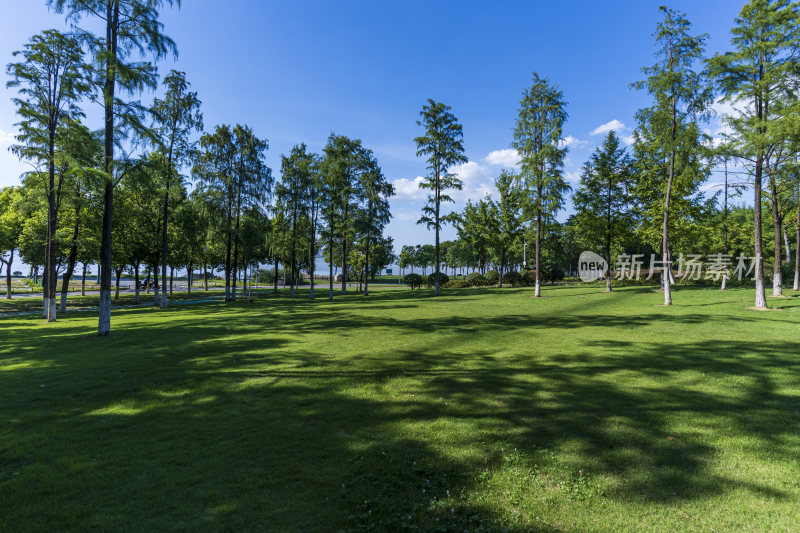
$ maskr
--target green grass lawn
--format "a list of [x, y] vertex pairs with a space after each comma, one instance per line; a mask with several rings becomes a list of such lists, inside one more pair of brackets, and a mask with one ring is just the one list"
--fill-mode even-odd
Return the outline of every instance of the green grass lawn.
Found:
[[126, 530], [445, 531], [798, 531], [800, 514], [800, 296], [769, 300], [777, 311], [751, 312], [752, 290], [677, 289], [673, 308], [661, 307], [662, 295], [647, 288], [624, 288], [608, 295], [593, 287], [544, 287], [545, 299], [531, 299], [532, 289], [445, 290], [437, 300], [427, 291], [390, 291], [311, 302], [279, 295], [247, 302], [117, 310], [111, 337], [95, 338], [96, 318], [92, 313], [69, 313], [50, 326], [37, 317], [0, 318], [0, 531]]

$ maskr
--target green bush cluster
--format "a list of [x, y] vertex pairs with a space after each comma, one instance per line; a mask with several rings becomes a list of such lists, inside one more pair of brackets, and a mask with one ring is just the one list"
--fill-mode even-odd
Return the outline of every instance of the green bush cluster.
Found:
[[453, 279], [444, 284], [444, 288], [468, 288], [472, 285], [464, 279]]
[[[430, 288], [435, 286], [436, 273], [432, 273], [427, 277], [426, 282], [426, 287]], [[449, 280], [449, 276], [441, 271], [439, 274], [439, 281], [440, 287], [445, 285]]]
[[487, 286], [488, 284], [486, 278], [477, 272], [473, 272], [468, 274], [465, 279], [470, 286], [477, 287]]
[[487, 271], [484, 275], [488, 285], [497, 285], [499, 282], [499, 273], [495, 270], [492, 269]]
[[412, 290], [416, 288], [420, 288], [422, 284], [423, 280], [419, 274], [414, 273], [410, 273], [403, 276], [403, 282], [411, 288]]
[[515, 271], [508, 271], [503, 276], [503, 283], [515, 287], [520, 285], [522, 281], [522, 277], [520, 273]]

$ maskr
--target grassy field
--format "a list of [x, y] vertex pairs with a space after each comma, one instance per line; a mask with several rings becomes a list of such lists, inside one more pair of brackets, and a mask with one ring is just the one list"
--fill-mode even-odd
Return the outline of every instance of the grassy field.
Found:
[[436, 300], [429, 291], [389, 291], [317, 301], [270, 296], [248, 303], [175, 306], [164, 312], [147, 308], [115, 311], [111, 337], [95, 338], [96, 317], [90, 313], [70, 313], [51, 326], [34, 316], [0, 320], [0, 531], [109, 530], [466, 531], [799, 531], [800, 508], [800, 296], [769, 300], [777, 311], [751, 312], [752, 290], [678, 289], [673, 308], [659, 305], [663, 297], [647, 288], [626, 288], [607, 295], [593, 287], [545, 287], [543, 299], [533, 300], [530, 289], [447, 290]]

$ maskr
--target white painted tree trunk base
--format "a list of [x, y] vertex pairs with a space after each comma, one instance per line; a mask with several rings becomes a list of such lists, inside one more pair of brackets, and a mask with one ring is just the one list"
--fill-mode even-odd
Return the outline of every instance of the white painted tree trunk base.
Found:
[[756, 279], [755, 284], [755, 309], [765, 309], [767, 306], [763, 279]]

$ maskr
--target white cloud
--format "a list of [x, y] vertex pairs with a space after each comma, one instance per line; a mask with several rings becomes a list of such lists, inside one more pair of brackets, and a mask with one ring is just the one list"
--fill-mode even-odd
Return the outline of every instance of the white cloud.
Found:
[[0, 145], [12, 144], [15, 140], [15, 135], [12, 133], [1, 130], [0, 131]]
[[514, 149], [510, 148], [509, 149], [495, 150], [489, 153], [484, 159], [485, 162], [492, 165], [497, 165], [508, 168], [513, 167], [518, 167], [520, 159], [518, 152]]
[[398, 210], [393, 212], [393, 216], [396, 220], [406, 222], [415, 222], [419, 219], [420, 215], [420, 211], [414, 211]]
[[622, 122], [616, 119], [614, 119], [597, 127], [591, 132], [591, 135], [598, 135], [607, 133], [612, 130], [619, 132], [628, 129]]
[[571, 186], [575, 187], [580, 181], [581, 173], [577, 171], [565, 171], [564, 175], [565, 179]]
[[466, 202], [467, 198], [474, 202], [484, 197], [487, 193], [491, 194], [495, 191], [492, 172], [489, 168], [474, 161], [469, 162], [457, 165], [448, 170], [455, 175], [463, 182], [463, 189], [460, 191], [451, 191], [450, 196], [457, 202]]
[[418, 176], [412, 180], [405, 178], [401, 178], [394, 181], [393, 183], [397, 199], [424, 199], [426, 196], [426, 192], [419, 188], [419, 184], [425, 179], [421, 176]]
[[578, 139], [570, 135], [562, 139], [558, 144], [562, 147], [577, 147], [575, 148], [583, 147], [589, 144], [588, 141]]

